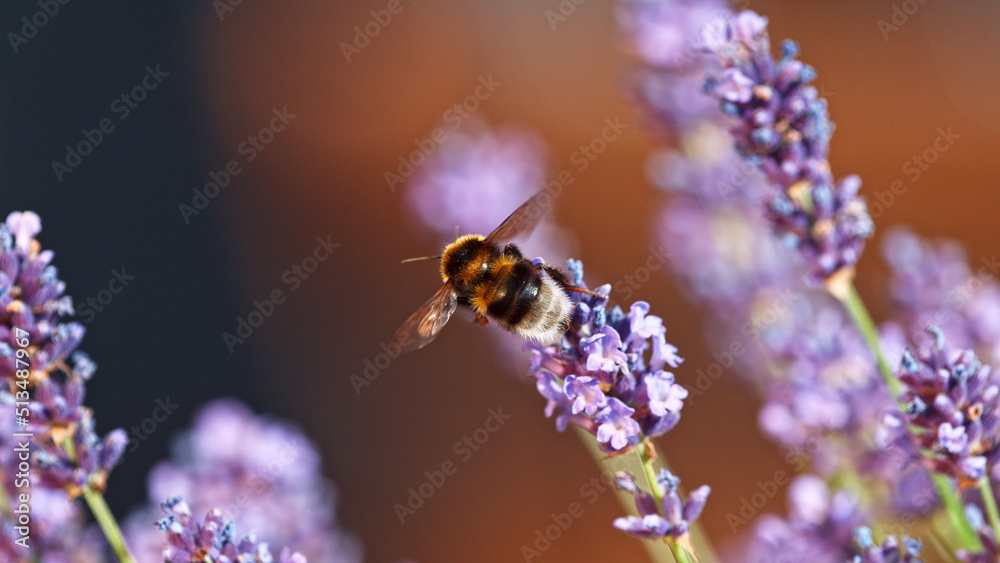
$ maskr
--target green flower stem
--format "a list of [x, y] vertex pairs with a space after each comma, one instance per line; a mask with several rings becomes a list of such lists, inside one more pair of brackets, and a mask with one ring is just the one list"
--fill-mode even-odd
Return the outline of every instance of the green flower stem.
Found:
[[1000, 512], [998, 512], [997, 504], [991, 484], [988, 475], [979, 480], [979, 488], [988, 516], [993, 532], [995, 538], [1000, 538]]
[[[655, 468], [649, 450], [646, 446], [646, 441], [640, 432], [640, 442], [635, 449], [641, 461], [653, 495], [658, 511], [662, 511], [662, 503], [664, 492], [657, 482]], [[679, 563], [695, 562], [700, 560], [693, 544], [693, 538], [696, 532], [694, 523], [692, 523], [688, 535], [690, 550], [684, 545], [676, 541], [666, 540], [675, 559]], [[699, 535], [699, 543], [710, 546], [700, 527], [696, 530]], [[666, 465], [666, 457], [660, 456], [662, 464]], [[715, 554], [711, 552], [711, 562], [716, 560]]]
[[956, 532], [961, 547], [974, 552], [980, 552], [984, 549], [977, 535], [965, 517], [964, 511], [957, 493], [953, 487], [949, 476], [932, 471], [930, 474], [935, 485], [936, 490], [950, 518], [952, 525]]
[[[904, 411], [906, 406], [899, 404], [901, 389], [900, 384], [889, 367], [881, 350], [876, 326], [863, 301], [856, 289], [852, 281], [853, 271], [832, 277], [827, 284], [827, 290], [843, 304], [849, 315], [863, 337], [876, 361], [879, 371], [894, 400]], [[976, 551], [982, 551], [981, 543], [966, 518], [959, 499], [947, 476], [931, 472], [938, 493], [961, 543], [962, 547]]]
[[86, 486], [83, 491], [83, 496], [103, 532], [115, 555], [120, 563], [134, 563], [134, 559], [126, 546], [122, 532], [101, 493]]
[[[94, 490], [89, 486], [85, 486], [82, 491], [82, 495], [104, 534], [116, 557], [120, 563], [134, 563], [134, 558], [128, 549], [120, 528], [101, 492]], [[62, 447], [74, 464], [77, 464], [77, 455], [72, 438], [68, 435], [62, 443]]]
[[672, 555], [677, 563], [696, 563], [699, 561], [698, 557], [676, 541], [667, 541], [670, 546]]
[[[593, 435], [573, 424], [574, 432], [580, 439], [599, 467], [605, 471], [604, 462], [607, 458], [607, 454], [600, 450]], [[646, 551], [652, 563], [673, 563], [673, 559], [663, 547], [662, 542], [640, 540], [641, 544]], [[629, 494], [618, 490], [612, 485], [611, 489], [626, 512], [631, 512], [635, 506], [635, 499]]]
[[848, 282], [846, 295], [842, 297], [838, 292], [831, 291], [843, 304], [852, 320], [859, 330], [876, 360], [879, 372], [895, 400], [901, 392], [900, 384], [891, 370], [881, 352], [877, 329], [865, 305], [852, 282]]
[[646, 476], [649, 482], [650, 488], [654, 498], [657, 509], [660, 512], [662, 506], [663, 492], [658, 483], [656, 477], [656, 472], [650, 455], [647, 449], [644, 441], [640, 441], [639, 445], [635, 448], [639, 456]]
[[5, 517], [9, 517], [13, 515], [11, 503], [5, 487], [0, 486], [0, 513]]

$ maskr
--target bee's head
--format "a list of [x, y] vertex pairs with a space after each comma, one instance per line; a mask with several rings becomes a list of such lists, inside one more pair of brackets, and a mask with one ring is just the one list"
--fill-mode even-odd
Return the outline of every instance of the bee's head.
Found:
[[447, 246], [443, 253], [441, 265], [441, 275], [445, 282], [455, 279], [459, 281], [470, 281], [479, 276], [483, 267], [482, 263], [488, 260], [490, 254], [486, 250], [486, 245], [482, 236], [473, 234], [463, 236]]

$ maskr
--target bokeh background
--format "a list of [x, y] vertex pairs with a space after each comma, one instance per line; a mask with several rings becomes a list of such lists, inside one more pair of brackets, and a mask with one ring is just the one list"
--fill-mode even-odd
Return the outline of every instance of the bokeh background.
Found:
[[[594, 282], [617, 280], [644, 263], [662, 197], [643, 177], [643, 161], [656, 143], [622, 92], [633, 61], [620, 50], [612, 2], [586, 1], [553, 30], [544, 12], [559, 9], [557, 0], [492, 2], [402, 0], [403, 10], [348, 63], [341, 49], [386, 1], [246, 1], [225, 11], [208, 2], [68, 3], [26, 44], [0, 46], [0, 195], [3, 211], [33, 209], [43, 216], [42, 243], [56, 251], [60, 274], [77, 302], [97, 295], [122, 268], [136, 279], [89, 323], [83, 347], [101, 366], [87, 392], [102, 433], [149, 418], [158, 398], [180, 406], [112, 475], [108, 497], [118, 515], [145, 499], [145, 475], [200, 404], [230, 394], [300, 425], [323, 450], [326, 475], [339, 486], [339, 518], [363, 541], [369, 561], [516, 561], [554, 513], [563, 513], [598, 470], [575, 436], [556, 433], [532, 384], [491, 349], [492, 332], [457, 318], [429, 348], [393, 361], [359, 397], [350, 383], [402, 321], [438, 286], [434, 265], [399, 265], [400, 258], [437, 253], [439, 243], [414, 220], [401, 188], [390, 190], [383, 175], [433, 129], [447, 109], [473, 92], [479, 77], [491, 75], [501, 84], [475, 114], [487, 123], [526, 123], [548, 141], [551, 171], [568, 167], [571, 153], [599, 133], [604, 119], [618, 116], [631, 127], [569, 187], [553, 213], [572, 232]], [[926, 235], [961, 238], [973, 262], [997, 252], [1000, 120], [999, 91], [1000, 5], [988, 1], [928, 2], [886, 38], [877, 23], [892, 16], [893, 1], [803, 2], [759, 0], [744, 5], [770, 17], [773, 40], [792, 37], [802, 45], [802, 59], [816, 68], [836, 126], [831, 160], [836, 176], [858, 173], [869, 198], [903, 176], [902, 164], [931, 145], [940, 126], [960, 134], [958, 141], [876, 220], [879, 231], [904, 222]], [[714, 489], [702, 521], [718, 544], [735, 539], [725, 516], [786, 465], [776, 448], [757, 434], [755, 398], [724, 377], [659, 444], [687, 486], [709, 483]], [[543, 555], [545, 561], [627, 561], [645, 557], [637, 542], [609, 526], [623, 511], [610, 493], [601, 495]], [[658, 276], [635, 292], [665, 318], [669, 337], [687, 360], [676, 375], [684, 385], [712, 361], [697, 310], [686, 304], [667, 276]], [[512, 417], [402, 526], [392, 507], [453, 454], [452, 445], [481, 426], [491, 408], [501, 408]], [[178, 208], [238, 154], [240, 144], [284, 107], [296, 117], [205, 209], [185, 220]], [[312, 253], [318, 236], [341, 244], [232, 354], [221, 337], [275, 289], [284, 288], [283, 273]], [[75, 170], [58, 180], [51, 165], [105, 117], [116, 126]], [[111, 110], [111, 102], [140, 83], [149, 64], [170, 74], [123, 120]], [[880, 316], [884, 275], [875, 241], [860, 264], [859, 288]], [[30, 0], [0, 4], [0, 31], [14, 33], [39, 6]], [[783, 492], [763, 509], [784, 514]]]

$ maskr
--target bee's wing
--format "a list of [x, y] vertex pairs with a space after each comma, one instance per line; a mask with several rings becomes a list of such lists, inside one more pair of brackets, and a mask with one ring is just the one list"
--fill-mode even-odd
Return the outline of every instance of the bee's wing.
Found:
[[547, 212], [552, 203], [552, 197], [547, 191], [543, 190], [536, 193], [519, 207], [492, 232], [485, 239], [485, 243], [503, 243], [521, 234], [530, 234]]
[[447, 322], [456, 309], [457, 303], [457, 297], [452, 284], [446, 283], [426, 302], [403, 323], [394, 336], [393, 343], [397, 345], [404, 351], [411, 351], [419, 349], [432, 341]]

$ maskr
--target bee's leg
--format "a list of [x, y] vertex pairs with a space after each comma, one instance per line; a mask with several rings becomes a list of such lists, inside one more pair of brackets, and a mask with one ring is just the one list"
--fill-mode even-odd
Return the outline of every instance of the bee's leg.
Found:
[[456, 302], [461, 305], [467, 306], [471, 310], [472, 310], [475, 316], [473, 322], [477, 323], [483, 326], [487, 326], [489, 322], [488, 318], [482, 315], [475, 310], [472, 306], [467, 297], [457, 297]]
[[551, 265], [545, 263], [536, 265], [536, 269], [544, 271], [549, 276], [564, 290], [585, 293], [607, 300], [607, 296], [595, 292], [584, 288], [573, 285], [562, 271]]
[[513, 244], [506, 244], [502, 253], [506, 256], [514, 259], [515, 260], [520, 260], [524, 259], [523, 255], [517, 246]]

